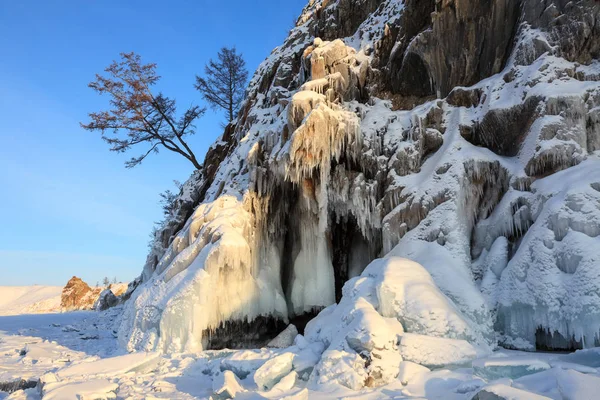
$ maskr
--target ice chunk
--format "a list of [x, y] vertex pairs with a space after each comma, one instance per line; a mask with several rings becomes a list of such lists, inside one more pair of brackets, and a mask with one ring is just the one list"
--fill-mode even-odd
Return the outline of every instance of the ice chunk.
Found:
[[276, 337], [267, 344], [267, 347], [276, 348], [284, 348], [292, 346], [297, 335], [298, 335], [298, 330], [292, 323], [282, 332]]
[[559, 390], [564, 400], [594, 400], [600, 398], [600, 377], [588, 375], [572, 370], [557, 370], [556, 374]]
[[243, 351], [238, 351], [227, 357], [221, 360], [220, 367], [220, 371], [230, 370], [240, 379], [245, 379], [250, 374], [259, 368], [268, 360], [271, 355], [270, 353], [264, 353], [257, 350], [247, 350]]
[[337, 383], [353, 390], [359, 390], [364, 387], [365, 382], [368, 377], [365, 367], [365, 360], [354, 352], [353, 353], [335, 350], [328, 350], [324, 352], [320, 362], [311, 375], [311, 381], [320, 384], [326, 384]]
[[254, 380], [260, 391], [268, 391], [284, 377], [292, 371], [294, 355], [293, 353], [285, 353], [268, 360], [256, 372], [254, 376]]
[[404, 333], [400, 342], [400, 352], [404, 360], [413, 362], [431, 368], [437, 368], [452, 365], [462, 365], [468, 363], [477, 358], [481, 351], [471, 344], [464, 340], [440, 338], [414, 334]]
[[486, 384], [485, 380], [479, 379], [474, 379], [461, 383], [455, 390], [455, 392], [460, 394], [464, 394], [476, 391]]
[[69, 400], [92, 399], [103, 399], [101, 400], [117, 399], [116, 392], [118, 385], [106, 379], [94, 379], [81, 382], [65, 382], [51, 383], [45, 386], [43, 392], [43, 396], [44, 400]]
[[425, 373], [430, 371], [430, 369], [410, 361], [401, 361], [399, 368], [398, 379], [403, 385], [407, 385], [414, 377]]
[[311, 346], [298, 351], [295, 355], [293, 362], [293, 369], [303, 376], [303, 374], [312, 372], [313, 367], [318, 363], [323, 352], [323, 347], [321, 343], [316, 343]]
[[600, 368], [600, 348], [590, 348], [592, 349], [579, 350], [573, 353], [561, 356], [559, 359], [559, 361], [582, 365], [593, 368]]
[[286, 392], [292, 389], [295, 385], [298, 379], [298, 375], [296, 371], [292, 371], [287, 375], [280, 380], [272, 389], [272, 390], [277, 391]]
[[483, 389], [474, 396], [472, 400], [551, 400], [551, 398], [535, 394], [534, 393], [508, 386], [504, 384], [494, 384], [483, 387]]
[[516, 379], [523, 376], [540, 372], [551, 368], [548, 363], [532, 356], [518, 357], [506, 356], [508, 357], [493, 357], [476, 360], [472, 363], [474, 374], [488, 380], [493, 380], [507, 377], [512, 379]]
[[236, 394], [244, 391], [237, 378], [233, 372], [227, 370], [213, 378], [213, 394], [212, 398], [215, 400], [222, 400], [235, 398]]
[[556, 373], [559, 369], [551, 369], [540, 372], [524, 376], [513, 381], [511, 386], [520, 389], [533, 392], [538, 394], [547, 396], [553, 398], [559, 398], [563, 397], [559, 393]]
[[154, 352], [150, 353], [139, 352], [116, 357], [102, 359], [90, 362], [84, 362], [67, 367], [57, 372], [58, 377], [61, 379], [72, 378], [82, 376], [113, 376], [130, 372], [135, 372], [150, 368], [157, 364], [159, 359], [159, 354]]
[[552, 361], [552, 359], [549, 363], [552, 368], [558, 368], [568, 370], [575, 370], [575, 371], [587, 374], [594, 374], [598, 373], [598, 369], [584, 365], [567, 362], [561, 361]]

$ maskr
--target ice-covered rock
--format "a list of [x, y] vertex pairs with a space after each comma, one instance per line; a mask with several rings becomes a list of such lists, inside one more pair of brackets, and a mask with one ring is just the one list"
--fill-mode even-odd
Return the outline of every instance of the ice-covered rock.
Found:
[[391, 257], [375, 261], [367, 267], [363, 275], [375, 277], [380, 312], [383, 316], [397, 319], [407, 332], [416, 333], [429, 336], [467, 340], [484, 345], [486, 341], [483, 337], [479, 336], [474, 321], [469, 321], [452, 302], [439, 289], [428, 271], [422, 266], [415, 262], [397, 257]]
[[[285, 319], [287, 309], [280, 285], [271, 283], [271, 279], [279, 274], [277, 266], [261, 275], [253, 276], [254, 257], [245, 234], [252, 224], [252, 215], [244, 210], [241, 202], [233, 197], [223, 196], [214, 202], [198, 207], [184, 229], [175, 239], [175, 243], [157, 267], [158, 274], [137, 290], [128, 303], [120, 330], [123, 344], [130, 348], [158, 349], [170, 351], [202, 349], [208, 347], [209, 332], [217, 329], [227, 320], [241, 321], [251, 320], [263, 315], [275, 315]], [[213, 290], [216, 286], [223, 289]], [[185, 315], [194, 315], [190, 319]]]
[[[333, 381], [355, 388], [361, 385], [380, 386], [397, 378], [403, 359], [427, 366], [436, 367], [454, 364], [463, 364], [489, 352], [488, 343], [472, 329], [473, 323], [464, 317], [452, 302], [438, 289], [430, 275], [423, 267], [412, 261], [396, 257], [390, 257], [373, 261], [358, 278], [351, 279], [344, 287], [341, 303], [329, 307], [320, 313], [306, 328], [307, 340], [323, 342], [328, 349], [313, 372], [313, 379], [321, 383]], [[328, 370], [337, 362], [335, 375]], [[353, 358], [353, 354], [359, 355], [362, 359]]]

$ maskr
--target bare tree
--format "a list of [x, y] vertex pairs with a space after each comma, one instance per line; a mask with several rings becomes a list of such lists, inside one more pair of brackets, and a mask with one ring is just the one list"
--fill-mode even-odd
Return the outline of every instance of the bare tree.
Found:
[[242, 54], [238, 54], [235, 47], [231, 48], [223, 47], [219, 52], [217, 61], [211, 60], [205, 66], [205, 77], [196, 76], [196, 89], [202, 93], [205, 100], [210, 104], [213, 109], [222, 109], [227, 112], [228, 122], [232, 122], [236, 116], [237, 111], [244, 97], [248, 74]]
[[173, 192], [169, 189], [168, 189], [158, 195], [161, 197], [159, 202], [163, 210], [164, 217], [167, 219], [173, 216], [176, 211], [177, 207], [176, 201], [180, 194], [183, 187], [183, 185], [178, 181], [174, 179], [174, 183], [178, 190], [178, 192]]
[[146, 144], [148, 149], [140, 155], [132, 158], [124, 164], [129, 168], [137, 166], [151, 153], [158, 153], [160, 146], [181, 155], [191, 162], [196, 169], [201, 169], [200, 164], [184, 138], [195, 133], [194, 122], [205, 113], [206, 109], [198, 106], [191, 106], [177, 119], [176, 114], [176, 102], [160, 93], [154, 95], [151, 89], [160, 79], [156, 72], [156, 64], [142, 64], [140, 55], [133, 53], [121, 53], [121, 60], [113, 62], [105, 71], [108, 77], [97, 74], [95, 81], [91, 82], [88, 86], [100, 94], [110, 95], [111, 110], [90, 113], [91, 123], [80, 125], [85, 129], [91, 131], [100, 131], [104, 140], [110, 145], [110, 150], [121, 153], [125, 152], [135, 146]]
[[108, 277], [104, 277], [103, 282], [103, 286], [106, 287], [110, 284], [110, 281]]

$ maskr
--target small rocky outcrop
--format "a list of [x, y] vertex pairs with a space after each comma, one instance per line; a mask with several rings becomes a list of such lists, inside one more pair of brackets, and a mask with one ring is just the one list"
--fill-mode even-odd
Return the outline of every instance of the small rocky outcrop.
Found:
[[64, 288], [61, 297], [61, 308], [63, 311], [86, 310], [93, 309], [93, 306], [102, 289], [100, 288], [92, 288], [85, 282], [81, 279], [75, 276], [73, 276], [68, 282]]

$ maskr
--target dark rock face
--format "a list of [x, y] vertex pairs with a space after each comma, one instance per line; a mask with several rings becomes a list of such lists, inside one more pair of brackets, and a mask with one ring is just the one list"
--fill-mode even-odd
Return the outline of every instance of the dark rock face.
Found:
[[520, 146], [526, 135], [530, 127], [536, 118], [536, 109], [541, 99], [533, 97], [523, 103], [509, 109], [492, 110], [485, 115], [482, 121], [476, 123], [471, 127], [463, 127], [462, 134], [465, 139], [476, 146], [486, 147], [495, 152], [496, 154], [506, 156], [514, 156], [518, 153]]
[[459, 107], [465, 107], [469, 108], [478, 106], [482, 102], [483, 91], [477, 88], [473, 89], [469, 89], [460, 87], [457, 87], [451, 91], [446, 99], [447, 103], [454, 106]]
[[403, 24], [394, 50], [391, 55], [388, 66], [391, 89], [404, 95], [422, 95], [435, 94], [444, 98], [455, 86], [469, 86], [484, 78], [501, 71], [510, 52], [516, 30], [521, 5], [520, 1], [506, 0], [490, 2], [484, 1], [447, 0], [435, 2], [415, 0], [407, 2], [405, 21], [410, 20], [410, 24]]
[[317, 20], [314, 29], [313, 36], [320, 37], [325, 40], [333, 40], [337, 38], [350, 36], [355, 33], [364, 20], [382, 4], [385, 0], [339, 0], [337, 7], [327, 9], [327, 6], [333, 2], [327, 0], [322, 2], [321, 7], [316, 9], [315, 14]]
[[528, 0], [523, 7], [524, 20], [534, 28], [542, 29], [548, 32], [550, 38], [558, 47], [557, 51], [558, 55], [572, 61], [587, 64], [600, 57], [600, 25], [598, 21], [600, 17], [600, 4], [593, 0], [580, 0], [576, 1], [562, 0], [546, 0], [540, 1]]

